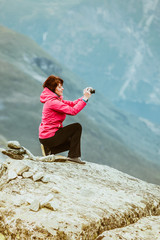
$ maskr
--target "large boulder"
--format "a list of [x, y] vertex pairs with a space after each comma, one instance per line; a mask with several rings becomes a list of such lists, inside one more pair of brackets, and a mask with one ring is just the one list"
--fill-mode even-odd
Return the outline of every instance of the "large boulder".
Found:
[[[158, 220], [160, 215], [160, 186], [148, 183], [133, 177], [107, 166], [90, 163], [84, 165], [68, 162], [46, 162], [30, 159], [16, 160], [9, 158], [1, 167], [0, 190], [0, 233], [7, 239], [20, 239], [79, 240], [110, 239], [114, 240], [117, 233], [119, 234], [118, 229], [121, 228], [121, 235], [123, 240], [123, 230], [132, 233], [134, 229], [138, 231], [141, 237], [139, 227], [145, 220], [150, 228], [150, 234], [152, 234], [157, 225]], [[12, 170], [18, 174], [18, 163], [21, 163], [20, 175], [16, 175], [8, 181], [8, 173]], [[147, 233], [143, 235], [143, 240], [148, 240]], [[47, 183], [42, 181], [46, 175], [48, 179]], [[35, 181], [36, 175], [41, 175], [41, 177]], [[155, 224], [155, 228], [150, 225]], [[111, 233], [113, 237], [109, 238]], [[28, 175], [24, 174], [29, 171]]]

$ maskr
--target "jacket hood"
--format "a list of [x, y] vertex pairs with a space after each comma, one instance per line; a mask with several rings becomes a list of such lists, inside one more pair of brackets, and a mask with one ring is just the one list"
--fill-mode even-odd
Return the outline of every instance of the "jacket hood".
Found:
[[54, 99], [60, 99], [58, 98], [63, 99], [63, 97], [61, 96], [59, 96], [50, 90], [46, 87], [45, 87], [40, 96], [40, 102], [43, 103], [44, 103], [49, 100]]

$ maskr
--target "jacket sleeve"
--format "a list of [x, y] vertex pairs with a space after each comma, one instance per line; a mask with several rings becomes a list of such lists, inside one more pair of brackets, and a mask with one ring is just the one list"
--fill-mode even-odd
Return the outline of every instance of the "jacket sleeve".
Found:
[[76, 105], [83, 97], [82, 97], [78, 99], [73, 101], [63, 100], [61, 101], [64, 103], [72, 107]]
[[57, 99], [55, 100], [50, 101], [50, 105], [49, 103], [51, 109], [58, 112], [64, 113], [70, 115], [75, 115], [79, 113], [86, 105], [86, 102], [81, 99], [78, 101], [77, 102], [74, 106], [70, 106], [63, 101], [63, 100], [61, 101]]

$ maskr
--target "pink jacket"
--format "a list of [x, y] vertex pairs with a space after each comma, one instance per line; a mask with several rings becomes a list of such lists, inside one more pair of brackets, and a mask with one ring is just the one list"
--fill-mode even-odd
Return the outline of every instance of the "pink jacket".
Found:
[[48, 138], [54, 136], [56, 131], [60, 128], [64, 127], [63, 126], [62, 122], [66, 119], [66, 114], [71, 115], [75, 115], [79, 113], [86, 105], [86, 102], [80, 98], [74, 101], [69, 101], [63, 100], [62, 96], [60, 97], [47, 88], [45, 87], [40, 96], [40, 101], [44, 104], [42, 112], [42, 119], [41, 123], [39, 127], [39, 138], [42, 139]]

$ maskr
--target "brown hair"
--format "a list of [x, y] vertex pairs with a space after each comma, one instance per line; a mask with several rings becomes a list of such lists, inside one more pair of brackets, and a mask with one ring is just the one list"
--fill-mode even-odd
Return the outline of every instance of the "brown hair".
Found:
[[55, 90], [59, 83], [62, 85], [63, 85], [63, 81], [60, 77], [52, 75], [50, 75], [45, 81], [43, 84], [43, 88], [47, 87], [48, 89], [54, 92], [55, 92]]

